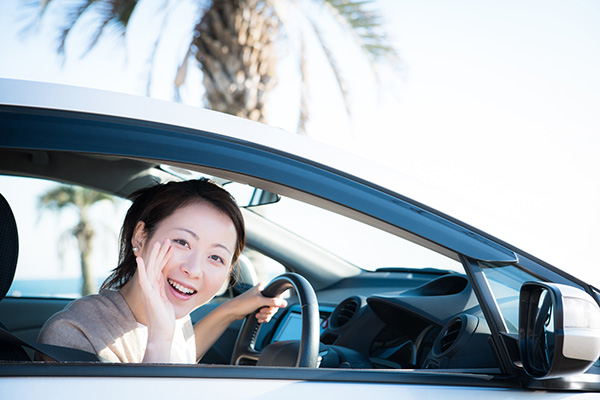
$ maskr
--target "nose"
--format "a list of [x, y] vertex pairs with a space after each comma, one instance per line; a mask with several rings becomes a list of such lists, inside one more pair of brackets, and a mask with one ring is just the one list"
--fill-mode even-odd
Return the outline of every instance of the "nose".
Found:
[[204, 270], [201, 255], [196, 252], [190, 252], [182, 261], [180, 268], [183, 273], [189, 277], [193, 279], [198, 279], [202, 278]]

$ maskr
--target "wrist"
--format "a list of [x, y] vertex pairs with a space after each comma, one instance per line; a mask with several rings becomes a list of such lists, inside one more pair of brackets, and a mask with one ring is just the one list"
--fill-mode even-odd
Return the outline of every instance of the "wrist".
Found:
[[240, 320], [246, 317], [246, 314], [242, 315], [239, 313], [239, 309], [236, 299], [232, 299], [227, 302], [223, 303], [220, 308], [222, 313], [221, 317], [229, 324], [235, 321]]
[[172, 340], [151, 340], [149, 339], [146, 346], [146, 350], [144, 356], [143, 362], [159, 362], [161, 363], [170, 361], [170, 356]]

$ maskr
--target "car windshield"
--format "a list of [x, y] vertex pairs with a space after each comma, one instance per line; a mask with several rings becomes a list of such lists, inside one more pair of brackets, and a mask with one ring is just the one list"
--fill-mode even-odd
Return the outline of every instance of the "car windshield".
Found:
[[364, 270], [371, 271], [382, 269], [439, 269], [464, 273], [464, 269], [459, 262], [446, 256], [392, 234], [350, 218], [283, 196], [277, 203], [252, 208], [257, 212], [272, 222], [339, 257], [344, 260]]

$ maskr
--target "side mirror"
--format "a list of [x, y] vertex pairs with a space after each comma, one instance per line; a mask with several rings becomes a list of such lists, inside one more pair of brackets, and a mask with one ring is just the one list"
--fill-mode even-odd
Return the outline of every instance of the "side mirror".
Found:
[[519, 310], [519, 344], [522, 364], [527, 374], [538, 379], [547, 379], [585, 372], [600, 357], [600, 308], [590, 295], [579, 289], [566, 285], [537, 282], [526, 282], [521, 286]]

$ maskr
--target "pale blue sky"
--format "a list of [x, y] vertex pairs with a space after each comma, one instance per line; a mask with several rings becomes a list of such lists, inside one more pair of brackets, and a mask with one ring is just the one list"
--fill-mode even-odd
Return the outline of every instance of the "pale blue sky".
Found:
[[[315, 106], [310, 135], [375, 160], [444, 190], [449, 195], [421, 199], [530, 252], [543, 259], [600, 285], [600, 267], [595, 250], [600, 242], [600, 180], [600, 112], [600, 2], [593, 0], [415, 0], [380, 0], [380, 4], [403, 62], [401, 80], [384, 76], [384, 92], [376, 93], [364, 63], [354, 58], [352, 49], [348, 48], [349, 77], [358, 84], [353, 96], [356, 114], [351, 136], [334, 90], [312, 95]], [[62, 67], [53, 51], [53, 32], [42, 27], [39, 33], [20, 40], [16, 35], [24, 21], [17, 22], [17, 0], [4, 0], [0, 6], [0, 76], [65, 83], [140, 94], [145, 92], [144, 75], [146, 71], [134, 34], [127, 38], [127, 50], [110, 41], [105, 41], [82, 59], [76, 43], [71, 43], [66, 61]], [[272, 108], [271, 122], [293, 130], [295, 121], [281, 109]], [[160, 49], [161, 54], [179, 57], [186, 43], [175, 40], [176, 45]], [[278, 104], [295, 80], [290, 74], [274, 98]], [[155, 85], [153, 96], [170, 97], [169, 88]], [[165, 66], [154, 74], [169, 77], [174, 66]], [[138, 34], [146, 29], [141, 17], [132, 26]], [[199, 104], [199, 97], [192, 91], [183, 94]], [[173, 37], [184, 37], [184, 31], [178, 31]], [[184, 23], [170, 25], [181, 30]], [[324, 89], [329, 79], [321, 79]]]

